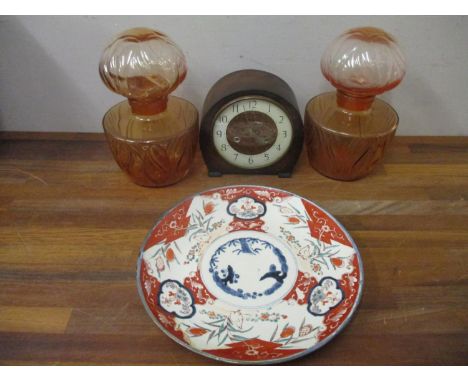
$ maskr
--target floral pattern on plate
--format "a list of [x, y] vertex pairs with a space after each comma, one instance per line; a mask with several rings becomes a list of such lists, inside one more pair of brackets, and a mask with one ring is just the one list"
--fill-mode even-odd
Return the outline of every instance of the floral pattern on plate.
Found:
[[322, 346], [349, 321], [357, 306], [361, 295], [363, 278], [361, 258], [349, 235], [333, 217], [312, 202], [286, 191], [261, 186], [231, 186], [206, 191], [187, 199], [166, 213], [149, 233], [143, 245], [138, 264], [138, 286], [143, 303], [152, 318], [164, 332], [181, 344], [198, 353], [227, 362], [251, 364], [283, 362], [308, 353]]
[[189, 290], [182, 285], [178, 281], [169, 279], [161, 283], [158, 296], [158, 303], [167, 313], [171, 313], [180, 318], [191, 318], [195, 313], [194, 301]]
[[321, 280], [320, 283], [311, 290], [308, 303], [308, 311], [313, 315], [317, 315], [322, 316], [326, 314], [333, 308], [337, 306], [341, 303], [344, 298], [344, 294], [339, 285], [338, 281], [330, 277], [326, 277]]
[[228, 207], [228, 213], [233, 216], [239, 219], [246, 220], [256, 219], [257, 218], [263, 216], [266, 210], [265, 205], [261, 202], [251, 197], [242, 197], [233, 202], [231, 202]]

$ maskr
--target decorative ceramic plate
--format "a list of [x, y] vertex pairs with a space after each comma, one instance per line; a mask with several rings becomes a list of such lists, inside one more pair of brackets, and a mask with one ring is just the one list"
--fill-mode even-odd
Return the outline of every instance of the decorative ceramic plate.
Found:
[[146, 310], [163, 332], [180, 344], [197, 353], [225, 362], [250, 364], [282, 362], [308, 354], [330, 341], [348, 322], [356, 309], [362, 292], [363, 278], [362, 262], [358, 250], [347, 232], [333, 217], [315, 204], [287, 191], [257, 186], [230, 186], [206, 191], [185, 200], [166, 213], [149, 233], [143, 245], [138, 263], [137, 278], [138, 289]]

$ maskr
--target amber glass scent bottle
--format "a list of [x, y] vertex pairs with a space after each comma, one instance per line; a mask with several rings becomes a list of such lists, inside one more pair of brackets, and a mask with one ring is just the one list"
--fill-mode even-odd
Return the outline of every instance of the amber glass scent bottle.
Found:
[[321, 59], [321, 71], [326, 78], [338, 91], [318, 95], [310, 100], [305, 109], [305, 125], [306, 143], [310, 164], [323, 175], [340, 180], [353, 180], [361, 178], [370, 173], [382, 158], [386, 147], [394, 136], [398, 123], [398, 115], [390, 105], [374, 97], [397, 86], [405, 75], [405, 63], [404, 58], [394, 38], [383, 30], [371, 27], [351, 29], [338, 37], [326, 50]]
[[104, 116], [103, 125], [106, 137], [114, 158], [122, 170], [127, 173], [132, 180], [139, 185], [157, 187], [166, 186], [177, 182], [188, 174], [196, 150], [198, 139], [198, 111], [189, 101], [170, 95], [184, 79], [187, 71], [185, 58], [181, 50], [165, 35], [155, 30], [144, 28], [135, 28], [124, 32], [118, 36], [105, 49], [100, 60], [99, 71], [102, 80], [109, 89], [126, 97], [128, 99], [112, 107]]

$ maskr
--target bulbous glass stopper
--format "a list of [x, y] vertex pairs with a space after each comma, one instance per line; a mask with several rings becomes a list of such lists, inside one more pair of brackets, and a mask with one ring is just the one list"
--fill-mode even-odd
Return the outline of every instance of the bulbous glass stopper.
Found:
[[394, 37], [381, 29], [373, 27], [362, 27], [352, 29], [342, 34], [330, 44], [324, 53], [321, 60], [321, 70], [326, 79], [338, 90], [337, 99], [338, 105], [346, 109], [355, 111], [366, 110], [372, 105], [375, 96], [396, 87], [401, 81], [405, 74], [405, 59]]
[[164, 111], [167, 106], [168, 95], [184, 80], [187, 70], [184, 54], [176, 44], [166, 35], [158, 31], [147, 28], [135, 28], [125, 31], [118, 36], [104, 49], [99, 66], [99, 73], [105, 85], [111, 90], [128, 98], [133, 113], [141, 115], [152, 115]]

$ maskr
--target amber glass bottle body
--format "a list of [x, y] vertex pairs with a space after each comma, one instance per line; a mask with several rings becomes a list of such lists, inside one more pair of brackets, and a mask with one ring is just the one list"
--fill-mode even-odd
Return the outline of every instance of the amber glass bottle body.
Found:
[[372, 172], [376, 165], [382, 158], [386, 147], [392, 139], [398, 125], [398, 115], [392, 107], [382, 100], [375, 98], [370, 108], [362, 111], [350, 111], [338, 106], [336, 91], [317, 96], [310, 100], [306, 107], [305, 116], [305, 136], [309, 162], [314, 168], [325, 176], [340, 180], [355, 180], [363, 177]]
[[103, 124], [105, 134], [115, 160], [121, 169], [136, 183], [143, 186], [156, 187], [161, 187], [176, 183], [187, 175], [193, 162], [198, 140], [198, 112], [190, 102], [174, 96], [169, 96], [166, 109], [158, 114], [150, 115], [142, 115], [134, 114], [128, 101], [124, 101], [111, 108], [104, 117]]

